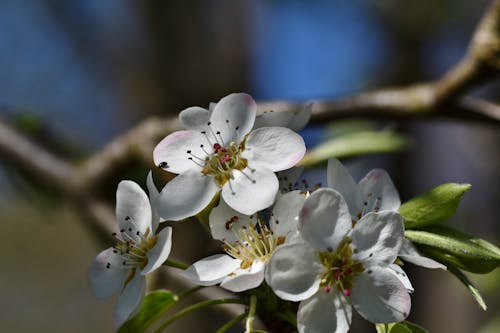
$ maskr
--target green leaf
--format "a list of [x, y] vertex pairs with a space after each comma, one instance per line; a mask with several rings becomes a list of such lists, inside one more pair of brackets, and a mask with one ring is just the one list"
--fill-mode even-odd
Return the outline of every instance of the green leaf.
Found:
[[439, 186], [401, 205], [399, 211], [404, 220], [405, 228], [410, 229], [414, 229], [438, 223], [448, 218], [454, 214], [461, 199], [464, 193], [471, 188], [471, 184], [465, 184], [447, 183]]
[[429, 333], [427, 330], [413, 323], [406, 321], [402, 322], [385, 324], [376, 324], [376, 327], [377, 333]]
[[494, 245], [461, 232], [455, 229], [441, 225], [434, 225], [421, 230], [406, 230], [405, 235], [408, 239], [415, 243], [421, 251], [446, 265], [452, 265], [470, 272], [482, 274], [490, 272], [500, 264], [500, 251]]
[[388, 333], [412, 333], [412, 331], [402, 323], [392, 323], [388, 325], [389, 327]]
[[359, 155], [379, 153], [399, 151], [409, 146], [409, 142], [408, 138], [402, 135], [394, 133], [391, 131], [363, 131], [340, 136], [322, 143], [317, 146], [305, 155], [299, 164], [305, 166], [310, 166], [322, 163], [333, 157], [340, 158], [350, 157]]
[[429, 333], [429, 331], [418, 325], [408, 321], [404, 321], [402, 324], [406, 326], [412, 333]]
[[178, 300], [178, 297], [171, 292], [166, 290], [156, 290], [145, 296], [144, 301], [139, 312], [132, 318], [126, 322], [119, 328], [118, 333], [136, 333], [143, 332], [170, 307]]
[[487, 310], [487, 306], [481, 295], [479, 291], [468, 278], [464, 273], [454, 266], [450, 265], [449, 267], [448, 265], [448, 271], [450, 272], [458, 278], [468, 289], [474, 298], [481, 308], [485, 311]]

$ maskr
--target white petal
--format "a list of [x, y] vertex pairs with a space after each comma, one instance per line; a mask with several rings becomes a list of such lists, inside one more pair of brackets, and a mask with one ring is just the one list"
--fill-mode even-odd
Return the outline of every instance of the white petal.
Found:
[[399, 265], [395, 264], [391, 264], [388, 268], [391, 273], [396, 276], [405, 287], [409, 293], [413, 293], [414, 289], [407, 275]]
[[252, 220], [255, 225], [255, 221], [248, 216], [240, 213], [233, 209], [224, 202], [224, 200], [220, 200], [219, 205], [212, 210], [209, 217], [209, 224], [212, 236], [214, 239], [227, 241], [231, 243], [239, 239], [237, 231], [244, 226], [249, 226]]
[[312, 109], [313, 103], [308, 103], [302, 110], [295, 112], [294, 111], [294, 116], [291, 121], [288, 125], [287, 127], [297, 132], [304, 128], [308, 123], [310, 119], [312, 111]]
[[252, 167], [261, 166], [265, 167], [273, 171], [279, 171], [288, 169], [294, 166], [301, 160], [304, 155], [306, 150], [304, 141], [301, 136], [289, 129], [282, 127], [264, 127], [252, 131], [248, 136], [245, 145], [245, 149], [242, 153], [243, 157], [247, 158], [249, 163]]
[[240, 292], [258, 287], [262, 283], [264, 279], [265, 262], [259, 261], [254, 261], [250, 267], [246, 269], [239, 268], [221, 282], [221, 287], [234, 292]]
[[252, 170], [248, 167], [241, 171], [237, 170], [233, 170], [233, 179], [227, 182], [222, 189], [222, 197], [229, 206], [243, 214], [250, 215], [255, 213], [268, 207], [273, 203], [277, 193], [279, 184], [276, 175], [271, 171], [265, 168], [257, 168]]
[[359, 183], [360, 190], [364, 198], [367, 203], [365, 212], [388, 210], [397, 211], [401, 204], [398, 192], [388, 174], [385, 170], [379, 169], [374, 169], [369, 172]]
[[145, 277], [141, 275], [138, 270], [132, 280], [125, 286], [125, 287], [117, 301], [115, 308], [114, 315], [114, 322], [116, 328], [120, 327], [124, 322], [128, 320], [135, 311], [139, 309], [145, 295], [146, 287], [146, 282]]
[[172, 240], [172, 227], [167, 227], [160, 231], [157, 237], [157, 241], [153, 248], [147, 253], [148, 261], [147, 265], [142, 269], [142, 274], [145, 275], [161, 266], [169, 256], [171, 250]]
[[362, 212], [363, 204], [363, 199], [356, 183], [350, 174], [340, 161], [334, 158], [328, 160], [327, 173], [327, 178], [328, 186], [336, 190], [341, 193], [348, 205], [351, 214], [355, 217]]
[[190, 107], [185, 109], [180, 112], [179, 116], [179, 120], [181, 124], [185, 129], [194, 130], [202, 130], [206, 129], [210, 116], [210, 111], [200, 107]]
[[149, 196], [150, 203], [151, 207], [152, 217], [152, 233], [156, 232], [158, 226], [160, 221], [160, 218], [158, 210], [159, 200], [160, 193], [154, 183], [151, 170], [149, 172], [147, 178], [147, 185]]
[[120, 231], [122, 230], [134, 239], [138, 239], [136, 233], [139, 232], [143, 235], [147, 229], [151, 229], [152, 216], [150, 202], [146, 194], [139, 185], [132, 181], [125, 180], [120, 182], [116, 194], [116, 215]]
[[306, 199], [306, 193], [299, 191], [292, 191], [281, 196], [274, 206], [269, 223], [271, 229], [276, 237], [285, 237], [290, 233], [296, 232], [299, 218], [300, 211]]
[[159, 213], [162, 218], [166, 220], [180, 220], [197, 214], [203, 210], [211, 201], [219, 189], [212, 178], [204, 175], [197, 171], [188, 171], [176, 177], [166, 185], [160, 193], [159, 206]]
[[305, 167], [293, 167], [286, 170], [280, 171], [276, 173], [279, 183], [279, 190], [282, 194], [294, 190], [298, 186], [297, 182], [303, 171]]
[[267, 111], [257, 116], [254, 125], [254, 129], [265, 127], [271, 127], [275, 126], [282, 127], [288, 127], [294, 117], [294, 113], [290, 111], [282, 110], [284, 111], [276, 111]]
[[352, 222], [347, 205], [340, 193], [332, 189], [327, 188], [323, 188], [314, 192], [306, 199], [301, 211], [299, 219], [299, 229], [303, 239], [313, 246], [317, 250], [323, 251], [329, 248], [335, 250], [341, 241], [346, 237], [347, 233], [351, 230]]
[[329, 294], [320, 289], [314, 296], [301, 302], [297, 314], [297, 322], [299, 333], [344, 333], [348, 331], [352, 320], [352, 309], [350, 305], [346, 300], [344, 296], [335, 290], [332, 290]]
[[352, 241], [351, 245], [354, 251], [353, 258], [357, 261], [371, 264], [386, 265], [392, 264], [395, 260], [401, 246], [404, 235], [404, 229], [401, 215], [395, 212], [389, 211], [384, 211], [377, 213], [370, 213], [364, 216], [357, 222], [352, 231], [351, 235]]
[[121, 290], [129, 272], [129, 271], [122, 268], [123, 258], [112, 248], [108, 248], [97, 255], [97, 256], [92, 263], [88, 271], [87, 278], [89, 287], [96, 298], [101, 299], [107, 298]]
[[265, 277], [267, 283], [280, 298], [292, 301], [300, 301], [308, 298], [315, 294], [319, 287], [320, 281], [319, 276], [323, 269], [315, 250], [305, 243], [293, 243], [291, 244], [285, 244], [277, 248], [274, 252], [267, 266]]
[[218, 142], [223, 146], [226, 146], [232, 141], [239, 143], [252, 128], [254, 124], [256, 111], [256, 104], [250, 95], [243, 93], [233, 93], [221, 99], [216, 105], [210, 118], [212, 128], [214, 132], [220, 131], [223, 143]]
[[214, 285], [220, 282], [230, 274], [240, 268], [241, 260], [233, 258], [225, 254], [218, 254], [207, 257], [196, 262], [184, 271], [183, 274], [186, 278], [199, 285], [206, 286]]
[[422, 267], [433, 269], [440, 269], [447, 270], [446, 266], [430, 258], [424, 256], [420, 254], [414, 245], [408, 239], [404, 238], [398, 256], [403, 260]]
[[350, 297], [352, 306], [366, 319], [374, 323], [387, 323], [403, 321], [409, 314], [411, 306], [411, 299], [405, 287], [397, 277], [391, 273], [389, 269], [380, 268], [375, 266], [368, 269], [354, 279]]
[[205, 158], [207, 154], [203, 150], [199, 145], [204, 145], [205, 150], [209, 153], [211, 153], [213, 149], [211, 144], [204, 135], [197, 131], [188, 130], [173, 132], [158, 143], [153, 152], [154, 160], [155, 165], [160, 167], [167, 171], [178, 174], [183, 173], [188, 170], [201, 170]]

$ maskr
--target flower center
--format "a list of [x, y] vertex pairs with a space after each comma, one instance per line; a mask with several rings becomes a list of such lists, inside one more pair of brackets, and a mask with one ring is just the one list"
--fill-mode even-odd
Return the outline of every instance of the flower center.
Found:
[[350, 245], [351, 241], [349, 238], [345, 238], [340, 244], [335, 252], [329, 248], [328, 251], [318, 253], [319, 258], [325, 270], [320, 277], [320, 285], [326, 293], [330, 292], [331, 288], [336, 288], [346, 296], [350, 296], [352, 287], [353, 278], [364, 270], [363, 264], [356, 262], [352, 259], [352, 249]]
[[[122, 268], [135, 269], [137, 268], [142, 269], [147, 265], [148, 261], [147, 253], [153, 248], [157, 241], [157, 235], [150, 235], [151, 231], [147, 229], [144, 235], [130, 227], [127, 234], [125, 229], [120, 230], [120, 237], [115, 232], [113, 235], [116, 240], [113, 251], [122, 257]], [[134, 237], [131, 236], [132, 233]]]
[[249, 165], [246, 159], [240, 156], [240, 154], [244, 149], [244, 142], [238, 145], [232, 141], [226, 148], [217, 143], [213, 144], [213, 153], [209, 155], [207, 154], [202, 172], [205, 175], [212, 175], [219, 186], [223, 186], [228, 181], [232, 178], [232, 170], [243, 170]]
[[[249, 227], [244, 226], [237, 231], [238, 240], [232, 243], [225, 241], [224, 248], [227, 253], [233, 257], [242, 260], [240, 267], [243, 269], [249, 268], [253, 262], [258, 260], [264, 262], [268, 261], [274, 250], [285, 241], [285, 237], [275, 237], [270, 229], [258, 219], [257, 226], [250, 224]], [[230, 229], [231, 218], [226, 224], [226, 228]]]

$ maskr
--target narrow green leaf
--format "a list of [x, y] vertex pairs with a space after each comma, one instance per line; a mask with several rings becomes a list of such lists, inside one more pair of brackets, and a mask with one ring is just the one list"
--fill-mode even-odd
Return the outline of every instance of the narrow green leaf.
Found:
[[412, 333], [429, 333], [429, 331], [418, 325], [414, 323], [408, 321], [404, 321], [402, 324], [406, 326]]
[[388, 333], [388, 325], [386, 324], [375, 324], [375, 326], [377, 333]]
[[463, 194], [471, 188], [471, 184], [465, 184], [447, 183], [434, 188], [427, 192], [410, 200], [402, 205], [399, 210], [404, 220], [406, 229], [414, 229], [438, 223], [452, 216], [455, 212]]
[[458, 278], [468, 289], [474, 298], [481, 308], [485, 311], [487, 310], [487, 306], [481, 295], [479, 291], [468, 278], [464, 273], [454, 266], [450, 265], [449, 267], [448, 265], [448, 271], [450, 272]]
[[408, 327], [401, 323], [390, 323], [392, 324], [388, 324], [388, 325], [389, 328], [388, 333], [412, 333], [412, 332]]
[[317, 146], [305, 155], [299, 164], [305, 166], [310, 166], [322, 163], [333, 157], [340, 158], [350, 157], [359, 155], [399, 151], [409, 146], [409, 142], [408, 138], [402, 135], [394, 133], [391, 131], [363, 131], [340, 136], [322, 143]]
[[500, 257], [498, 249], [493, 245], [483, 240], [479, 240], [457, 230], [443, 225], [434, 225], [421, 230], [405, 230], [405, 236], [417, 245], [420, 250], [446, 265], [450, 264], [470, 272], [483, 274], [491, 271], [500, 265]]
[[177, 301], [178, 297], [171, 292], [166, 290], [156, 290], [146, 295], [146, 296], [139, 312], [132, 318], [125, 323], [119, 328], [118, 333], [138, 333], [143, 332], [170, 307]]

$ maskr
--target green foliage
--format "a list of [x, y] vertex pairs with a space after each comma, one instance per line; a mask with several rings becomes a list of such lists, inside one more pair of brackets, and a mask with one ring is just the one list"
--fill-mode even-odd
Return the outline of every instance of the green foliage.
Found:
[[455, 229], [441, 225], [435, 225], [419, 230], [409, 230], [405, 231], [405, 236], [410, 240], [415, 243], [421, 251], [447, 266], [451, 265], [470, 272], [483, 274], [491, 271], [500, 265], [500, 250], [492, 244], [461, 232]]
[[428, 331], [420, 326], [410, 322], [406, 321], [398, 323], [382, 324], [376, 324], [376, 327], [377, 333], [429, 333]]
[[461, 199], [464, 193], [471, 188], [471, 184], [465, 184], [447, 183], [439, 186], [421, 195], [416, 197], [405, 203], [400, 207], [399, 212], [403, 216], [406, 229], [416, 229], [441, 222], [448, 218], [454, 214]]
[[481, 308], [485, 311], [487, 310], [487, 306], [485, 302], [479, 292], [479, 291], [467, 277], [465, 274], [455, 267], [450, 265], [448, 268], [449, 273], [450, 272], [456, 277], [465, 285]]
[[386, 131], [365, 131], [345, 134], [326, 141], [320, 144], [307, 153], [299, 164], [303, 166], [311, 166], [324, 163], [329, 159], [333, 157], [339, 158], [343, 158], [367, 154], [393, 152], [401, 150], [409, 146], [409, 141], [407, 137], [393, 132], [385, 130]]
[[118, 333], [134, 333], [143, 332], [170, 307], [178, 301], [178, 297], [171, 292], [166, 290], [156, 290], [146, 295], [146, 296], [139, 312], [132, 318], [125, 323], [119, 328]]

